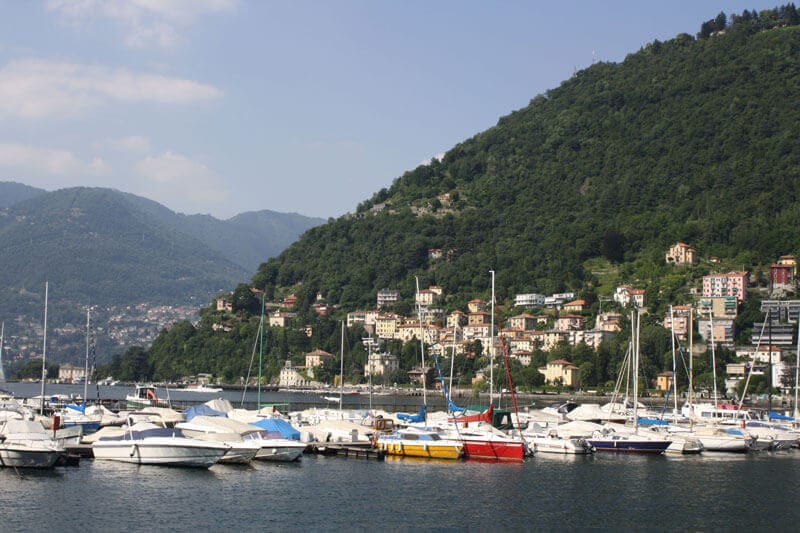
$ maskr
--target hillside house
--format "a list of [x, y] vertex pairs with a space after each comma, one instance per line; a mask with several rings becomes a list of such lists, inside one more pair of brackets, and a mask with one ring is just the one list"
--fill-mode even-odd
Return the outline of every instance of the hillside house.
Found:
[[385, 307], [389, 307], [397, 303], [400, 299], [400, 290], [384, 289], [380, 289], [377, 294], [377, 300], [376, 304], [378, 309]]
[[531, 293], [525, 294], [516, 294], [514, 304], [517, 307], [527, 307], [525, 308], [543, 307], [545, 304], [545, 295], [541, 294]]
[[663, 323], [665, 328], [672, 330], [676, 337], [683, 340], [687, 339], [691, 322], [690, 323], [691, 307], [689, 306], [672, 306], [670, 314], [669, 310], [665, 315]]
[[697, 252], [695, 248], [687, 244], [679, 242], [670, 247], [666, 254], [666, 262], [670, 264], [691, 266], [698, 263]]
[[624, 307], [629, 307], [644, 308], [645, 289], [635, 289], [627, 285], [617, 286], [612, 297], [615, 302]]
[[309, 370], [320, 366], [327, 360], [331, 359], [333, 355], [325, 351], [320, 349], [315, 350], [305, 354], [305, 367]]
[[572, 313], [582, 313], [586, 307], [586, 301], [582, 299], [573, 300], [564, 304], [562, 307], [563, 310]]
[[568, 361], [561, 359], [548, 362], [545, 367], [539, 367], [539, 372], [543, 374], [545, 378], [545, 383], [553, 385], [559, 385], [568, 387], [577, 388], [579, 384], [579, 368]]
[[279, 387], [298, 388], [307, 387], [311, 385], [311, 381], [300, 372], [305, 370], [304, 367], [294, 366], [291, 360], [286, 359], [284, 366], [281, 369], [279, 377]]
[[537, 321], [536, 317], [527, 313], [523, 313], [509, 318], [508, 327], [513, 330], [524, 331], [532, 331], [536, 329]]
[[373, 376], [389, 376], [394, 372], [399, 369], [399, 359], [397, 355], [386, 353], [373, 353], [368, 355], [368, 360], [364, 370], [366, 377]]
[[585, 320], [583, 316], [568, 313], [557, 317], [555, 323], [555, 331], [564, 331], [579, 330], [583, 329]]

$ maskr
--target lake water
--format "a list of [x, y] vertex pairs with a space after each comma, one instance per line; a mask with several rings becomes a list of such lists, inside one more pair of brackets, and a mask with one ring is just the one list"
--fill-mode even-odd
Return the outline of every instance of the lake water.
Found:
[[521, 464], [421, 461], [404, 459], [370, 460], [306, 455], [295, 464], [254, 463], [249, 466], [216, 465], [207, 470], [141, 466], [84, 459], [78, 467], [59, 467], [52, 471], [19, 471], [0, 469], [0, 531], [288, 531], [355, 530], [386, 531], [445, 530], [541, 530], [594, 530], [795, 531], [800, 515], [796, 500], [800, 483], [800, 450], [743, 455], [661, 456], [654, 457], [606, 454], [582, 457], [537, 456]]
[[216, 465], [207, 470], [139, 466], [84, 459], [78, 467], [60, 467], [50, 471], [18, 471], [0, 468], [0, 531], [327, 531], [331, 530], [384, 531], [590, 530], [773, 531], [796, 531], [800, 512], [795, 500], [800, 487], [800, 449], [743, 455], [705, 454], [698, 456], [646, 456], [603, 454], [585, 457], [536, 456], [520, 464], [506, 464], [388, 459], [384, 461], [305, 455], [297, 464], [254, 463], [248, 466]]

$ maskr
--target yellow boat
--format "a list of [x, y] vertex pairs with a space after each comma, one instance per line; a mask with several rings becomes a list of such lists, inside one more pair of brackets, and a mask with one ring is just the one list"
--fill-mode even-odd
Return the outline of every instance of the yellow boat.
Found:
[[389, 455], [407, 457], [446, 459], [459, 459], [463, 457], [464, 451], [463, 443], [456, 440], [444, 439], [436, 432], [423, 429], [411, 428], [407, 428], [388, 434], [379, 435], [376, 441], [377, 447]]

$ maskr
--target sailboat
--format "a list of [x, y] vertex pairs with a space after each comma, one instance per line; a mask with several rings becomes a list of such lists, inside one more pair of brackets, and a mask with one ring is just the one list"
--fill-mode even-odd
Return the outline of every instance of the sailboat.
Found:
[[[417, 298], [418, 316], [419, 323], [423, 397], [423, 403], [417, 416], [397, 414], [398, 421], [408, 424], [404, 427], [398, 427], [390, 434], [376, 434], [375, 445], [389, 455], [408, 457], [445, 459], [459, 459], [465, 454], [465, 446], [462, 440], [456, 439], [438, 430], [427, 427], [427, 397], [426, 388], [427, 374], [425, 366], [424, 349], [425, 337], [423, 333], [422, 307], [419, 298]], [[418, 277], [416, 281], [417, 294], [419, 294], [419, 282]]]
[[639, 312], [631, 312], [633, 348], [629, 353], [632, 357], [633, 399], [633, 412], [632, 416], [633, 428], [619, 425], [606, 424], [601, 430], [595, 432], [588, 441], [597, 452], [605, 451], [636, 453], [646, 453], [661, 454], [672, 444], [671, 440], [647, 436], [639, 433], [638, 399], [639, 367]]
[[[83, 401], [80, 405], [76, 404], [66, 404], [64, 408], [57, 413], [60, 417], [63, 428], [76, 427], [80, 427], [83, 433], [90, 433], [98, 430], [103, 420], [103, 411], [99, 409], [87, 412], [88, 400], [88, 384], [90, 380], [89, 369], [89, 356], [92, 348], [91, 337], [91, 324], [90, 309], [87, 308], [86, 335], [85, 367], [84, 372], [84, 388]], [[119, 425], [124, 421], [120, 420]]]

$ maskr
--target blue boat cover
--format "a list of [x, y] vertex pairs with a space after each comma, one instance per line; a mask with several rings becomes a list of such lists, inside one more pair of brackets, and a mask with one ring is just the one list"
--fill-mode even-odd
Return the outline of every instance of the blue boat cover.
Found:
[[189, 407], [185, 410], [184, 415], [187, 422], [196, 416], [204, 416], [227, 417], [226, 413], [213, 409], [205, 404], [200, 404]]
[[276, 418], [263, 418], [257, 422], [256, 422], [250, 424], [270, 432], [278, 432], [283, 438], [292, 440], [299, 441], [301, 436], [300, 432], [293, 427], [285, 420]]
[[768, 418], [772, 420], [772, 419], [777, 420], [783, 420], [792, 421], [795, 419], [792, 417], [780, 414], [776, 412], [770, 411], [768, 411]]
[[670, 423], [666, 420], [658, 419], [642, 417], [638, 417], [638, 422], [640, 425], [649, 426], [667, 425]]
[[85, 414], [85, 410], [86, 406], [85, 404], [80, 405], [72, 404], [66, 404], [65, 406], [66, 408], [74, 410], [81, 413]]
[[425, 422], [426, 406], [424, 404], [420, 407], [420, 411], [415, 415], [411, 415], [403, 413], [397, 413], [396, 416], [398, 419], [407, 422], [414, 423]]

